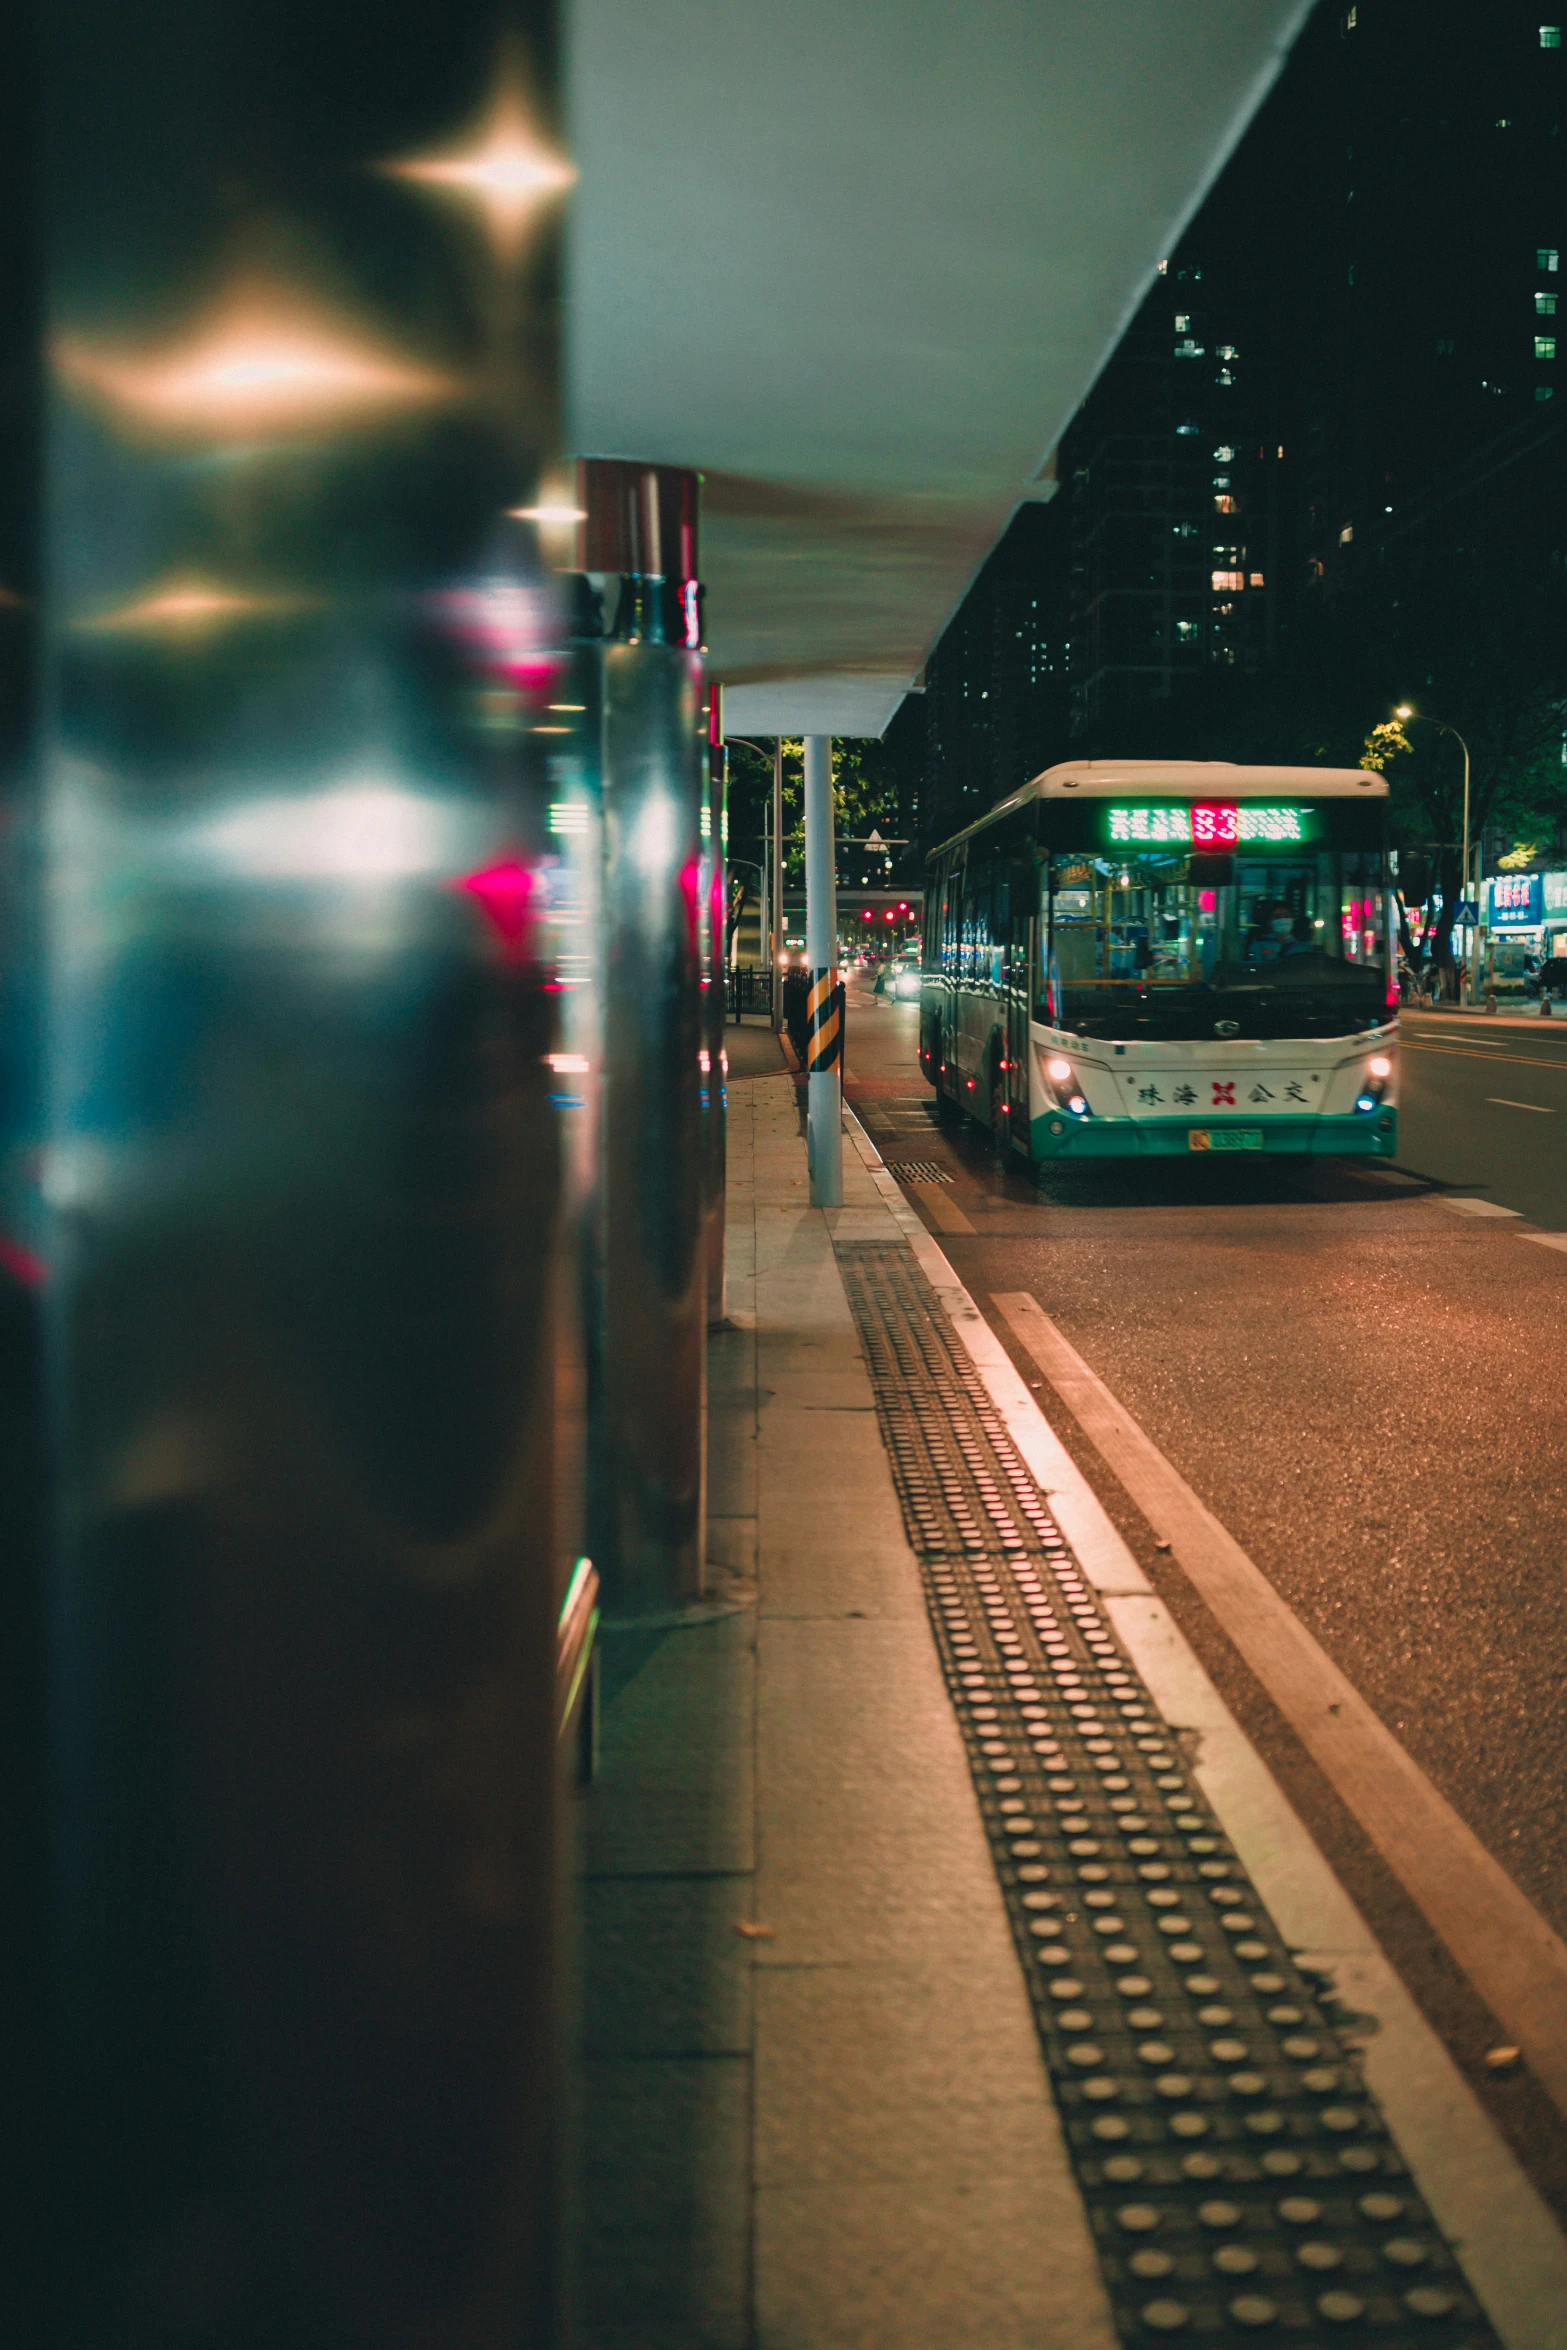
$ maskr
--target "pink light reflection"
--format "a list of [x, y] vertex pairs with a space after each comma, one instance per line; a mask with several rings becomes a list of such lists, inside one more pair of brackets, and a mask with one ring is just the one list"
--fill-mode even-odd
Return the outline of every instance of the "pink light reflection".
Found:
[[501, 859], [492, 865], [455, 881], [452, 886], [469, 895], [477, 904], [501, 946], [504, 960], [513, 964], [527, 960], [529, 936], [533, 923], [531, 903], [536, 885], [536, 875], [514, 857]]
[[39, 1257], [5, 1234], [0, 1233], [0, 1269], [27, 1287], [40, 1287], [47, 1280], [47, 1267]]
[[444, 628], [459, 642], [474, 666], [528, 694], [547, 695], [566, 665], [556, 643], [558, 628], [553, 600], [546, 589], [500, 575], [447, 588], [433, 598]]

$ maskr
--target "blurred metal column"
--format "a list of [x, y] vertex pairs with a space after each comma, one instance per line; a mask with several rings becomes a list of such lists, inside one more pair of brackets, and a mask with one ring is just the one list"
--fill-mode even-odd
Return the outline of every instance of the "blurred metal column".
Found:
[[[830, 737], [806, 736], [804, 743], [804, 790], [807, 956], [813, 1000], [813, 1019], [824, 1042], [832, 1034], [831, 1021], [842, 1018], [837, 1005], [835, 847]], [[811, 1203], [834, 1208], [842, 1202], [842, 1097], [841, 1056], [820, 1051], [814, 1034], [809, 1049], [808, 1104], [808, 1148]]]
[[[7, 1891], [54, 1961], [9, 2021], [41, 2049], [32, 2109], [7, 2121], [30, 2172], [28, 2338], [62, 2349], [491, 2350], [558, 2339], [557, 1633], [568, 1588], [570, 1676], [580, 1683], [593, 1598], [576, 1528], [576, 1257], [562, 1157], [573, 1060], [556, 1023], [566, 981], [551, 801], [564, 804], [561, 632], [535, 536], [556, 434], [559, 141], [549, 6], [299, 7], [294, 0], [60, 0], [27, 12], [33, 120], [8, 82], [5, 169], [37, 154], [41, 183], [4, 205], [6, 238], [29, 240], [37, 300], [7, 296], [0, 399], [46, 380], [48, 471], [40, 509], [27, 432], [0, 437], [0, 608], [44, 627], [38, 714], [5, 774], [0, 1285], [7, 1339], [7, 1576], [35, 1567], [20, 1651], [31, 1764], [13, 1790], [35, 1866]], [[527, 125], [534, 193], [520, 218], [516, 178], [446, 177], [454, 142], [481, 156]], [[43, 1416], [51, 1488], [15, 1466]]]
[[602, 1305], [589, 1545], [602, 1577], [606, 1613], [623, 1619], [664, 1615], [699, 1600], [703, 1587], [707, 1267], [703, 1244], [704, 1171], [700, 1056], [705, 1046], [699, 941], [704, 809], [707, 805], [706, 720], [697, 565], [698, 478], [687, 471], [592, 459], [578, 469], [584, 524], [583, 569], [603, 593], [611, 631], [602, 649], [604, 854], [601, 974], [605, 1011], [603, 1088]]
[[786, 927], [783, 894], [784, 856], [782, 833], [782, 785], [783, 751], [782, 738], [775, 738], [773, 758], [771, 794], [772, 828], [771, 855], [771, 912], [773, 941], [770, 1001], [772, 1024], [775, 1034], [781, 1034], [783, 1027], [783, 962]]
[[705, 1254], [707, 1270], [707, 1317], [710, 1328], [724, 1323], [726, 1308], [725, 1251], [726, 1234], [725, 1195], [726, 1165], [727, 1061], [725, 1044], [727, 969], [727, 752], [722, 735], [721, 687], [708, 687], [707, 798], [702, 818], [704, 935], [702, 940], [704, 1037], [700, 1058], [702, 1077]]

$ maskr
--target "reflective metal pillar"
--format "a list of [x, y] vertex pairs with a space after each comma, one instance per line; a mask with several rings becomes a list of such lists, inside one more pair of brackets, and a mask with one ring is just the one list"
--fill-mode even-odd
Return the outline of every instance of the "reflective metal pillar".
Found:
[[[804, 744], [804, 785], [807, 957], [813, 991], [837, 986], [834, 810], [831, 777], [831, 738], [806, 736]], [[812, 1067], [808, 1079], [808, 1148], [812, 1205], [839, 1206], [842, 1200], [841, 1061], [827, 1069]]]
[[704, 1040], [699, 1058], [703, 1078], [704, 1246], [707, 1270], [707, 1317], [710, 1328], [724, 1323], [726, 1308], [725, 1257], [726, 1227], [725, 1211], [727, 1072], [725, 1041], [727, 968], [727, 753], [723, 739], [720, 688], [708, 687], [707, 798], [702, 820], [703, 844], [702, 891], [704, 934], [701, 942]]
[[773, 1030], [780, 1035], [783, 1027], [783, 961], [786, 927], [783, 902], [784, 855], [782, 832], [782, 783], [783, 751], [782, 738], [775, 738], [772, 773], [771, 907], [772, 911], [773, 948], [770, 996]]
[[705, 1045], [700, 940], [703, 811], [707, 806], [706, 716], [697, 571], [697, 478], [687, 472], [595, 459], [581, 466], [585, 571], [602, 592], [610, 635], [602, 645], [604, 854], [600, 959], [605, 1023], [603, 1078], [602, 1293], [596, 1420], [589, 1491], [590, 1549], [602, 1576], [606, 1610], [620, 1618], [657, 1616], [699, 1600], [703, 1589], [707, 1280], [703, 1235], [702, 1051]]
[[[44, 677], [6, 856], [0, 1286], [23, 1425], [44, 1415], [50, 1488], [6, 1491], [8, 1570], [35, 1556], [27, 1699], [54, 1983], [18, 2028], [48, 2051], [21, 2131], [38, 2189], [36, 2298], [56, 2350], [517, 2350], [556, 2334], [556, 1622], [578, 1551], [569, 1420], [579, 1390], [563, 1153], [559, 843], [550, 828], [562, 640], [531, 522], [556, 432], [554, 31], [547, 7], [294, 5], [291, 0], [60, 0], [32, 14], [51, 379], [44, 511], [29, 535], [27, 477], [5, 481], [6, 605], [41, 595]], [[534, 199], [445, 166], [499, 138], [530, 146]], [[38, 332], [8, 299], [4, 334]]]

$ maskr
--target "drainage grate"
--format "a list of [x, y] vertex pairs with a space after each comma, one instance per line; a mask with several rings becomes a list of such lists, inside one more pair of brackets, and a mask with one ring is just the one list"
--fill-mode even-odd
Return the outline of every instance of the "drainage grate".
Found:
[[1068, 1550], [980, 1379], [951, 1341], [939, 1303], [907, 1249], [846, 1242], [837, 1251], [875, 1385], [878, 1413], [1074, 2162], [1124, 2342], [1262, 2340], [1363, 2350], [1495, 2350], [1496, 2340], [1417, 2193], [1333, 2015], [1330, 1989], [1293, 1963]]
[[922, 1159], [899, 1159], [887, 1158], [886, 1163], [889, 1171], [900, 1180], [950, 1183], [954, 1180], [952, 1170], [938, 1162]]

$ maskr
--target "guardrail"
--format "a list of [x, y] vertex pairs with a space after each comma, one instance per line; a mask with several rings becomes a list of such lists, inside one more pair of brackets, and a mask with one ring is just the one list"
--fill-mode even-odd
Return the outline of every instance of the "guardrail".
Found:
[[770, 973], [765, 967], [744, 966], [730, 969], [726, 975], [726, 1009], [729, 1017], [737, 1019], [746, 1013], [766, 1012], [770, 1007]]

